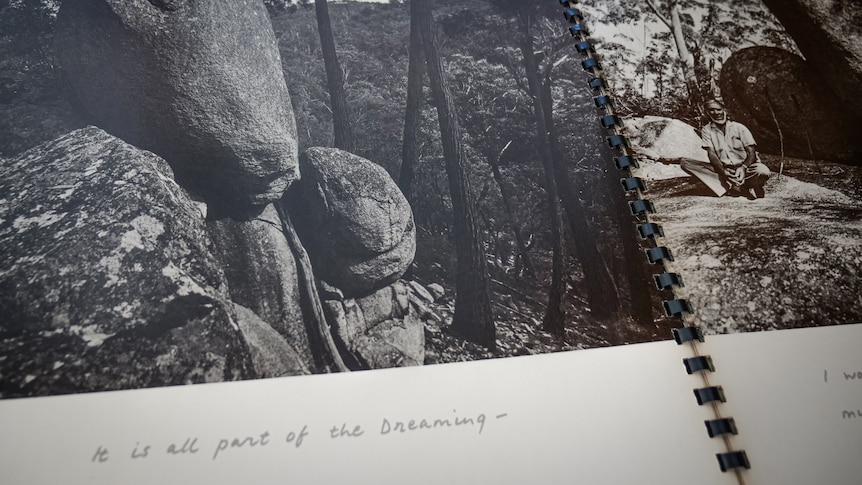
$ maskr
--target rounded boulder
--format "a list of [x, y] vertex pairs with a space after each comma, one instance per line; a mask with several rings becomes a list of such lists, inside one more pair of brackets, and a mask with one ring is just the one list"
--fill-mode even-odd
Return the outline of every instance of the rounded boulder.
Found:
[[297, 142], [295, 120], [281, 65], [280, 54], [267, 12], [260, 0], [229, 1], [65, 0], [58, 14], [56, 44], [70, 87], [89, 122], [133, 145], [154, 152], [168, 161], [181, 185], [205, 196], [211, 206], [262, 205], [278, 200], [297, 175]]
[[309, 148], [300, 159], [300, 201], [292, 207], [303, 242], [309, 253], [317, 276], [340, 289], [348, 296], [365, 295], [394, 282], [402, 275], [413, 261], [416, 245], [415, 227], [410, 206], [394, 181], [382, 167], [360, 157], [335, 148]]
[[862, 144], [858, 136], [859, 120], [854, 119], [835, 94], [823, 82], [821, 77], [806, 60], [793, 53], [774, 47], [755, 46], [740, 50], [732, 54], [724, 64], [719, 81], [721, 92], [731, 118], [745, 125], [751, 130], [760, 151], [776, 155], [783, 153], [788, 156], [806, 159], [824, 159], [858, 164], [862, 153]]

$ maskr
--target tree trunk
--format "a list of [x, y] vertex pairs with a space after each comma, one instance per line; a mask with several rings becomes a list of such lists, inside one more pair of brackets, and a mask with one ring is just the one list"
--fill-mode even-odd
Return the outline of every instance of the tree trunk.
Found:
[[330, 96], [333, 120], [334, 142], [334, 147], [353, 153], [355, 149], [355, 143], [344, 86], [344, 77], [338, 61], [326, 0], [315, 0], [315, 10], [323, 55], [328, 89]]
[[398, 185], [408, 201], [412, 203], [412, 186], [414, 170], [418, 160], [418, 134], [423, 96], [424, 56], [422, 50], [422, 41], [417, 23], [418, 17], [412, 14], [410, 20], [409, 55], [407, 93], [404, 128], [402, 146], [402, 157]]
[[681, 7], [677, 4], [674, 4], [671, 9], [671, 30], [677, 50], [682, 66], [684, 79], [693, 105], [699, 110], [704, 100], [702, 94], [701, 84], [697, 76], [694, 57], [689, 50], [686, 41], [682, 25], [680, 14]]
[[[563, 245], [563, 234], [559, 206], [558, 181], [563, 182], [556, 172], [551, 147], [550, 134], [539, 80], [538, 63], [534, 54], [533, 38], [531, 30], [532, 14], [523, 10], [518, 13], [518, 21], [520, 33], [519, 46], [523, 56], [525, 70], [530, 91], [536, 123], [537, 141], [540, 148], [540, 156], [543, 166], [544, 179], [553, 248], [552, 267], [552, 280], [548, 292], [548, 304], [542, 327], [558, 336], [564, 336], [565, 314], [562, 308], [563, 296], [565, 292]], [[586, 275], [591, 262], [581, 261]], [[570, 220], [574, 213], [583, 217], [581, 210], [574, 210], [569, 215]], [[579, 259], [586, 253], [581, 251], [581, 244], [577, 244]], [[578, 227], [572, 226], [573, 234], [582, 234]], [[576, 236], [575, 239], [583, 239]]]
[[453, 225], [457, 259], [456, 296], [455, 309], [451, 330], [459, 335], [493, 350], [496, 346], [496, 331], [490, 306], [490, 291], [486, 264], [486, 256], [475, 225], [472, 191], [465, 169], [464, 153], [461, 143], [461, 135], [454, 104], [444, 78], [443, 67], [433, 33], [430, 0], [410, 2], [411, 16], [415, 16], [421, 35], [429, 79], [435, 102], [440, 128], [443, 151], [453, 209]]
[[576, 250], [576, 256], [584, 272], [584, 283], [592, 316], [600, 321], [612, 321], [619, 318], [621, 305], [615, 281], [592, 235], [585, 215], [585, 211], [574, 184], [567, 170], [565, 157], [560, 149], [553, 118], [550, 84], [543, 84], [539, 74], [538, 63], [534, 54], [531, 27], [531, 15], [524, 13], [518, 16], [521, 33], [521, 50], [524, 58], [525, 70], [533, 102], [542, 157], [545, 161], [546, 178], [559, 188], [559, 193]]
[[704, 101], [702, 93], [701, 84], [697, 76], [694, 57], [688, 49], [680, 15], [681, 7], [675, 1], [671, 2], [669, 19], [663, 15], [653, 0], [647, 0], [648, 7], [654, 12], [661, 22], [665, 24], [670, 31], [673, 37], [675, 46], [679, 57], [683, 74], [683, 79], [686, 85], [691, 103], [697, 113], [700, 114], [701, 106]]
[[349, 371], [342, 358], [331, 334], [329, 325], [325, 317], [310, 259], [295, 230], [288, 212], [277, 202], [275, 206], [280, 219], [283, 233], [297, 262], [298, 278], [300, 286], [300, 298], [304, 316], [310, 329], [309, 338], [315, 359], [320, 366], [330, 372], [345, 372]]
[[542, 325], [544, 330], [563, 339], [565, 335], [565, 313], [563, 307], [563, 298], [565, 294], [566, 286], [564, 274], [566, 268], [561, 215], [558, 207], [555, 207], [550, 216], [555, 217], [551, 221], [551, 235], [553, 242], [552, 265], [552, 282], [549, 290], [547, 307], [543, 318]]
[[[619, 173], [614, 170], [602, 170], [603, 188], [610, 196], [609, 210], [611, 214], [611, 224], [615, 225], [615, 233], [619, 235], [622, 252], [618, 256], [622, 263], [620, 270], [616, 272], [627, 285], [626, 292], [629, 296], [629, 305], [628, 312], [636, 323], [647, 328], [654, 323], [652, 294], [650, 288], [654, 288], [644, 251], [640, 244], [628, 202], [622, 193]], [[595, 138], [597, 143], [602, 142], [605, 134], [600, 132]], [[610, 160], [602, 159], [603, 163], [611, 164]], [[601, 130], [597, 123], [595, 130]]]
[[[602, 175], [602, 183], [600, 191], [610, 195], [611, 223], [615, 225], [615, 232], [619, 235], [623, 253], [618, 256], [622, 259], [621, 270], [611, 272], [605, 256], [597, 249], [602, 265], [595, 270], [596, 277], [604, 277], [606, 272], [612, 280], [601, 291], [613, 291], [617, 297], [605, 300], [607, 305], [616, 305], [622, 311], [621, 287], [616, 283], [620, 276], [626, 281], [630, 298], [630, 307], [624, 313], [630, 314], [637, 323], [645, 325], [653, 324], [650, 292], [641, 290], [652, 283], [645, 270], [646, 259], [644, 253], [637, 240], [628, 204], [621, 191], [619, 173], [604, 169], [601, 164], [610, 162], [604, 159], [599, 161]], [[557, 159], [555, 165], [560, 166], [564, 162], [552, 118], [551, 80], [546, 78], [542, 86], [546, 120], [549, 125], [549, 136], [552, 155]], [[603, 134], [592, 137], [598, 143], [602, 143]], [[600, 130], [597, 123], [595, 129]]]

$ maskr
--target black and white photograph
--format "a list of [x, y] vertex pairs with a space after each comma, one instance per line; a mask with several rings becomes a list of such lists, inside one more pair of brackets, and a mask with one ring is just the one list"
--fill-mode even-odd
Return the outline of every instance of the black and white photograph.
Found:
[[[521, 356], [669, 339], [674, 322], [660, 313], [660, 300], [623, 192], [574, 43], [557, 2], [461, 0], [410, 1], [172, 0], [13, 0], [0, 5], [0, 398], [14, 398], [414, 366]], [[678, 95], [681, 84], [669, 67], [666, 82], [651, 74], [647, 91]], [[785, 178], [810, 165], [787, 158]], [[637, 72], [637, 66], [622, 65], [619, 77]], [[766, 200], [777, 199], [769, 181]], [[668, 110], [682, 101], [668, 98]]]
[[862, 110], [862, 8], [858, 2], [817, 0], [711, 1], [690, 0], [586, 1], [597, 45], [633, 152], [640, 158], [639, 176], [645, 179], [660, 222], [675, 258], [673, 268], [683, 277], [684, 293], [694, 307], [695, 323], [709, 333], [730, 333], [862, 322]]

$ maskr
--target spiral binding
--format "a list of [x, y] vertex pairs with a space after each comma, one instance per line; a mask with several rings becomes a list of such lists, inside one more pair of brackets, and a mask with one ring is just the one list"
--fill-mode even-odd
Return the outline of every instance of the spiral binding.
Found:
[[632, 215], [640, 219], [637, 229], [643, 239], [655, 245], [645, 251], [649, 262], [661, 266], [665, 272], [653, 276], [658, 290], [671, 292], [675, 298], [663, 301], [662, 305], [667, 316], [681, 320], [683, 327], [673, 329], [673, 336], [678, 345], [688, 344], [695, 356], [683, 360], [687, 374], [699, 374], [705, 386], [693, 390], [698, 404], [711, 406], [716, 419], [705, 421], [709, 438], [721, 437], [728, 452], [716, 454], [721, 472], [735, 471], [739, 483], [745, 484], [741, 469], [750, 469], [750, 464], [745, 450], [734, 450], [729, 437], [738, 434], [733, 418], [721, 416], [719, 405], [727, 400], [722, 387], [710, 385], [709, 374], [715, 370], [711, 357], [699, 355], [698, 342], [704, 342], [703, 331], [693, 324], [693, 309], [689, 301], [681, 296], [680, 288], [684, 287], [681, 277], [672, 271], [673, 253], [661, 244], [664, 234], [662, 227], [650, 220], [650, 215], [655, 213], [655, 207], [651, 201], [642, 197], [647, 190], [646, 183], [630, 171], [639, 167], [638, 161], [630, 152], [630, 143], [620, 132], [624, 122], [615, 112], [613, 99], [609, 92], [608, 82], [602, 77], [602, 68], [584, 22], [584, 16], [574, 0], [559, 0], [565, 18], [569, 24], [568, 31], [575, 40], [575, 48], [583, 56], [581, 67], [592, 75], [587, 84], [595, 95], [593, 104], [604, 112], [599, 118], [600, 125], [610, 131], [607, 140], [610, 147], [619, 152], [619, 156], [614, 157], [614, 163], [618, 170], [627, 174], [620, 180], [625, 192], [633, 195], [637, 198], [629, 202]]
[[694, 372], [705, 371], [707, 370], [711, 372], [715, 371], [714, 365], [710, 356], [696, 356], [698, 357], [687, 358], [683, 360], [686, 370], [688, 374], [693, 374]]
[[709, 436], [714, 437], [723, 434], [729, 434], [736, 435], [738, 432], [733, 418], [725, 418], [721, 419], [711, 420], [705, 422]]

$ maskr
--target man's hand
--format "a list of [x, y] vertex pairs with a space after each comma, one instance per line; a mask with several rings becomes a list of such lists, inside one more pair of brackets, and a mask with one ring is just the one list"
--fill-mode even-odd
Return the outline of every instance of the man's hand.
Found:
[[728, 183], [736, 187], [740, 186], [744, 183], [746, 171], [744, 166], [733, 168], [727, 168], [725, 171], [725, 178]]

